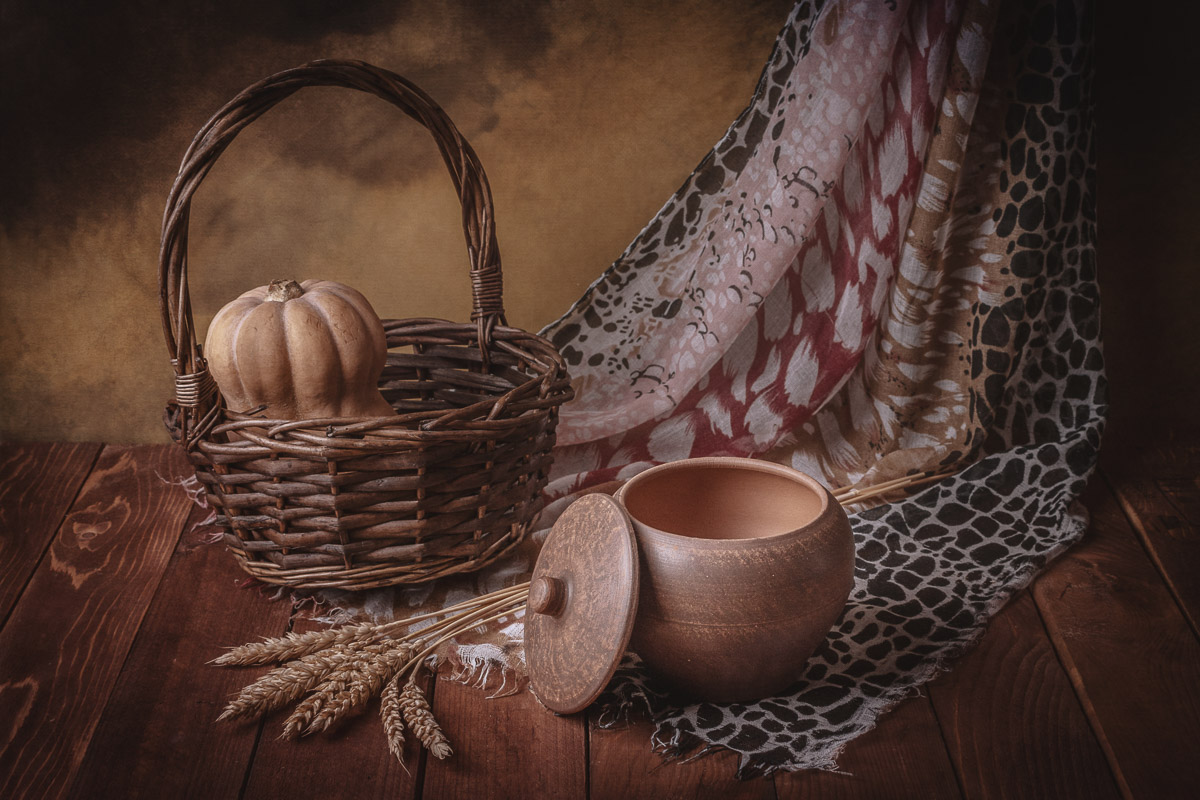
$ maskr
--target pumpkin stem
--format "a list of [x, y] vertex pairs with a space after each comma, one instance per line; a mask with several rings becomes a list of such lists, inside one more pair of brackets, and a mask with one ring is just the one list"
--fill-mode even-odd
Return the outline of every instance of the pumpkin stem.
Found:
[[283, 302], [299, 297], [306, 292], [299, 283], [292, 279], [282, 280], [273, 280], [269, 285], [267, 290], [265, 299], [268, 301]]

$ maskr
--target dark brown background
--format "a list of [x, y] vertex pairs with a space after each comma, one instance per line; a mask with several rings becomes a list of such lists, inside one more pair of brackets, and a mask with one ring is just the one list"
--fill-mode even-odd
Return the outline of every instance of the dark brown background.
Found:
[[[158, 414], [170, 391], [170, 372], [158, 320], [155, 262], [162, 206], [178, 161], [192, 134], [223, 101], [263, 75], [321, 56], [362, 58], [410, 76], [444, 105], [478, 150], [494, 185], [511, 323], [535, 330], [561, 313], [636, 234], [746, 105], [790, 1], [623, 4], [612, 0], [496, 3], [448, 0], [427, 3], [300, 0], [84, 3], [0, 0], [0, 439], [165, 441]], [[248, 129], [207, 179], [193, 216], [193, 287], [200, 330], [224, 301], [281, 275], [339, 279], [363, 289], [383, 316], [431, 315], [466, 318], [465, 262], [452, 191], [431, 143], [415, 125], [378, 100], [339, 90], [307, 90]], [[1115, 428], [1196, 429], [1191, 410], [1199, 387], [1194, 305], [1200, 284], [1191, 220], [1196, 208], [1195, 106], [1173, 88], [1194, 62], [1180, 11], [1159, 7], [1153, 29], [1100, 11], [1099, 129], [1101, 262]]]
[[1200, 430], [1200, 252], [1196, 220], [1200, 210], [1200, 158], [1200, 109], [1195, 100], [1200, 54], [1195, 38], [1197, 16], [1191, 4], [1159, 4], [1150, 18], [1117, 2], [1098, 4], [1097, 87], [1099, 258], [1105, 343], [1112, 402], [1106, 442], [1140, 447], [1152, 440], [1170, 438], [1195, 440]]

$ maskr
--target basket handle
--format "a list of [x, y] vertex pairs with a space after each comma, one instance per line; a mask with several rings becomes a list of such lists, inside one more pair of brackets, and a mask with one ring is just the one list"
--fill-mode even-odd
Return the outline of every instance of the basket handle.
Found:
[[442, 109], [418, 87], [395, 73], [359, 61], [320, 60], [278, 73], [249, 87], [220, 109], [198, 132], [185, 155], [169, 195], [164, 214], [159, 261], [160, 293], [164, 331], [175, 374], [177, 402], [185, 408], [202, 409], [215, 390], [198, 346], [193, 322], [187, 276], [187, 245], [190, 208], [193, 195], [217, 159], [240, 131], [282, 100], [306, 86], [339, 86], [370, 93], [389, 101], [431, 132], [452, 178], [462, 206], [462, 222], [469, 256], [472, 297], [471, 320], [477, 324], [478, 344], [486, 365], [492, 332], [497, 324], [506, 325], [503, 307], [501, 262], [494, 230], [492, 198], [486, 175], [475, 153]]

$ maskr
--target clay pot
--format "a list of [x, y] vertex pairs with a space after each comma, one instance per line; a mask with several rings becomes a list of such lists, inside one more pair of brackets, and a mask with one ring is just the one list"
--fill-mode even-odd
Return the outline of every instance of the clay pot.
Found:
[[841, 614], [853, 584], [854, 546], [846, 512], [820, 484], [806, 475], [773, 463], [741, 458], [698, 458], [656, 466], [630, 479], [614, 496], [632, 518], [640, 559], [639, 597], [630, 647], [674, 689], [690, 696], [713, 702], [749, 701], [777, 694], [797, 679], [807, 660]]

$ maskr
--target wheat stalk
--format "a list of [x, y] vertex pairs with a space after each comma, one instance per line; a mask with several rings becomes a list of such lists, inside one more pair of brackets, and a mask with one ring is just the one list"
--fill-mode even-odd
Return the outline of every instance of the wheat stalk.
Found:
[[[224, 709], [218, 720], [244, 718], [266, 714], [302, 697], [307, 692], [313, 693], [302, 701], [285, 723], [284, 738], [292, 738], [326, 729], [370, 700], [393, 676], [413, 670], [439, 645], [453, 636], [496, 619], [495, 611], [504, 607], [507, 614], [524, 604], [528, 589], [527, 582], [436, 611], [385, 624], [361, 623], [337, 629], [283, 636], [233, 648], [212, 663], [223, 665], [242, 665], [273, 662], [293, 656], [290, 662], [267, 673], [245, 688]], [[422, 620], [443, 617], [421, 630], [394, 639], [388, 635]], [[423, 648], [420, 657], [413, 657], [414, 650]]]
[[897, 491], [910, 489], [936, 481], [953, 474], [953, 470], [927, 471], [901, 477], [869, 486], [858, 488], [843, 488], [835, 490], [832, 493], [841, 506], [847, 506]]
[[403, 713], [400, 704], [401, 691], [400, 686], [401, 675], [398, 674], [386, 683], [381, 699], [380, 712], [381, 719], [388, 744], [389, 751], [403, 764], [404, 729]]
[[417, 738], [436, 758], [444, 759], [453, 753], [447, 738], [434, 717], [424, 693], [411, 677], [398, 697], [399, 706], [405, 722]]
[[360, 643], [371, 639], [380, 626], [374, 623], [366, 622], [333, 629], [324, 629], [301, 633], [289, 632], [282, 637], [270, 638], [232, 648], [209, 663], [224, 666], [258, 665], [282, 662], [303, 657], [337, 645]]
[[407, 661], [411, 654], [410, 648], [396, 641], [363, 645], [359, 651], [361, 658], [347, 660], [331, 671], [309, 696], [300, 703], [285, 722], [282, 738], [291, 740], [300, 736], [328, 729], [332, 724], [358, 709], [382, 687], [383, 682], [389, 678]]
[[379, 693], [384, 684], [396, 675], [398, 670], [412, 655], [411, 647], [400, 646], [386, 650], [365, 664], [360, 665], [350, 673], [344, 690], [336, 695], [322, 708], [313, 721], [304, 731], [305, 735], [327, 730], [337, 722], [362, 709], [370, 699]]
[[241, 690], [236, 698], [227, 704], [218, 720], [245, 718], [263, 715], [301, 697], [306, 692], [316, 686], [332, 672], [360, 655], [362, 645], [354, 643], [334, 645], [318, 652], [312, 653], [269, 672]]
[[379, 640], [394, 631], [409, 627], [418, 622], [441, 616], [451, 618], [462, 612], [490, 602], [497, 597], [519, 594], [529, 588], [527, 582], [434, 611], [387, 623], [364, 622], [333, 629], [325, 629], [303, 633], [289, 632], [282, 637], [267, 638], [232, 648], [208, 663], [223, 666], [242, 666], [278, 663], [305, 656], [339, 644], [368, 643]]

